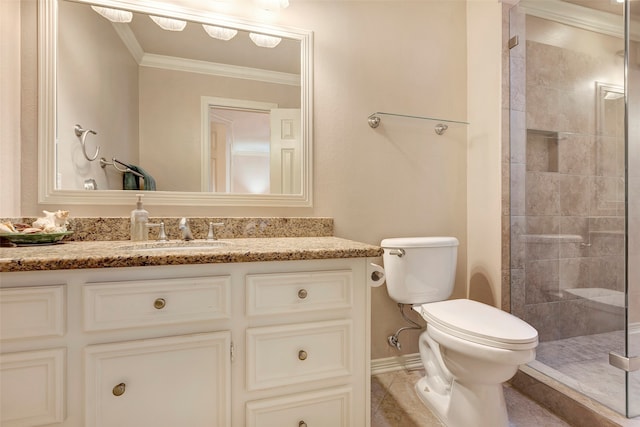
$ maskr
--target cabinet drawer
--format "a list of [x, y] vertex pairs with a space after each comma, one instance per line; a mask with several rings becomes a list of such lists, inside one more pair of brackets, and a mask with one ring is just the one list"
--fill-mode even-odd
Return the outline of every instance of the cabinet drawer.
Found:
[[273, 314], [284, 314], [303, 311], [346, 308], [350, 308], [352, 304], [352, 272], [349, 270], [295, 273], [265, 274], [248, 275], [246, 278], [247, 296], [246, 308], [247, 314], [251, 316]]
[[252, 402], [248, 403], [246, 409], [246, 426], [251, 427], [297, 426], [320, 427], [346, 427], [353, 426], [351, 406], [351, 389], [346, 387], [332, 389]]
[[11, 339], [53, 336], [63, 336], [65, 331], [65, 285], [22, 288], [10, 288], [0, 289], [0, 339], [5, 340]]
[[351, 371], [352, 356], [351, 345], [351, 332], [352, 326], [350, 320], [320, 322], [298, 325], [289, 325], [247, 329], [247, 389], [254, 390], [275, 387], [349, 375]]
[[64, 390], [64, 385], [66, 350], [62, 348], [55, 349], [4, 354], [0, 355], [0, 424], [4, 427], [14, 427], [37, 426], [62, 422], [64, 418], [65, 397]]
[[123, 427], [230, 426], [230, 379], [230, 331], [198, 334], [88, 346], [85, 351], [86, 381], [85, 385], [86, 395], [86, 427]]
[[94, 283], [86, 284], [83, 289], [84, 311], [84, 326], [87, 331], [125, 328], [230, 318], [230, 276], [219, 276], [140, 281]]

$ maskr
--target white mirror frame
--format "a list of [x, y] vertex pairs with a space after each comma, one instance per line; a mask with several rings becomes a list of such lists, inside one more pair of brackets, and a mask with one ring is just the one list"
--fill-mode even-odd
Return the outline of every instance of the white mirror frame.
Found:
[[[148, 0], [71, 0], [76, 2], [130, 10], [153, 15], [170, 15], [178, 19], [235, 27], [242, 30], [272, 34], [281, 37], [297, 39], [301, 44], [301, 90], [303, 154], [301, 194], [269, 194], [265, 195], [154, 191], [145, 192], [145, 204], [153, 205], [208, 206], [255, 206], [312, 207], [312, 191], [313, 81], [312, 77], [313, 63], [313, 35], [311, 31], [258, 24], [250, 21], [196, 10], [174, 7], [168, 10], [161, 4]], [[135, 192], [122, 190], [56, 190], [56, 184], [56, 77], [58, 18], [57, 0], [38, 0], [38, 44], [39, 65], [38, 77], [38, 201], [42, 204], [103, 205], [130, 205]]]

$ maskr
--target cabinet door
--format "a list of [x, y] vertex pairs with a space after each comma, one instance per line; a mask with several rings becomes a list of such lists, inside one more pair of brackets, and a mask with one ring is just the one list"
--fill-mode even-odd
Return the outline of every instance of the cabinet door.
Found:
[[89, 346], [85, 349], [86, 367], [86, 427], [138, 427], [142, 426], [167, 427], [185, 426], [194, 427], [230, 426], [230, 332], [221, 332], [190, 335]]
[[53, 423], [58, 423], [64, 421], [65, 393], [65, 378], [66, 348], [0, 354], [0, 425], [4, 427], [21, 427], [38, 426]]

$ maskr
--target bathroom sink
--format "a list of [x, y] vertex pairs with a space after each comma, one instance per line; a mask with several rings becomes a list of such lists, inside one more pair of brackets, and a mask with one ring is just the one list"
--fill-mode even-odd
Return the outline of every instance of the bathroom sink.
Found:
[[212, 250], [216, 250], [229, 247], [231, 243], [227, 241], [216, 240], [212, 241], [202, 240], [192, 240], [190, 241], [178, 241], [156, 242], [142, 242], [125, 246], [121, 248], [125, 250], [130, 250], [138, 252], [180, 251], [186, 251], [191, 250], [195, 251]]

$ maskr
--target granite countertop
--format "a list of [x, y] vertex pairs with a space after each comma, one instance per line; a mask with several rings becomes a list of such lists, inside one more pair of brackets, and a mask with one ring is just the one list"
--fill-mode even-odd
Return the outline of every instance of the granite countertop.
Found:
[[[187, 244], [197, 247], [187, 249], [183, 247], [158, 249], [159, 244], [152, 241], [145, 242], [117, 241], [70, 241], [48, 246], [0, 247], [0, 272], [123, 267], [246, 262], [368, 257], [377, 257], [383, 255], [380, 247], [334, 237], [273, 237], [271, 238], [240, 238], [220, 240], [223, 246], [214, 248], [201, 248], [209, 243], [205, 241], [193, 241]], [[184, 244], [178, 240], [177, 245]]]

